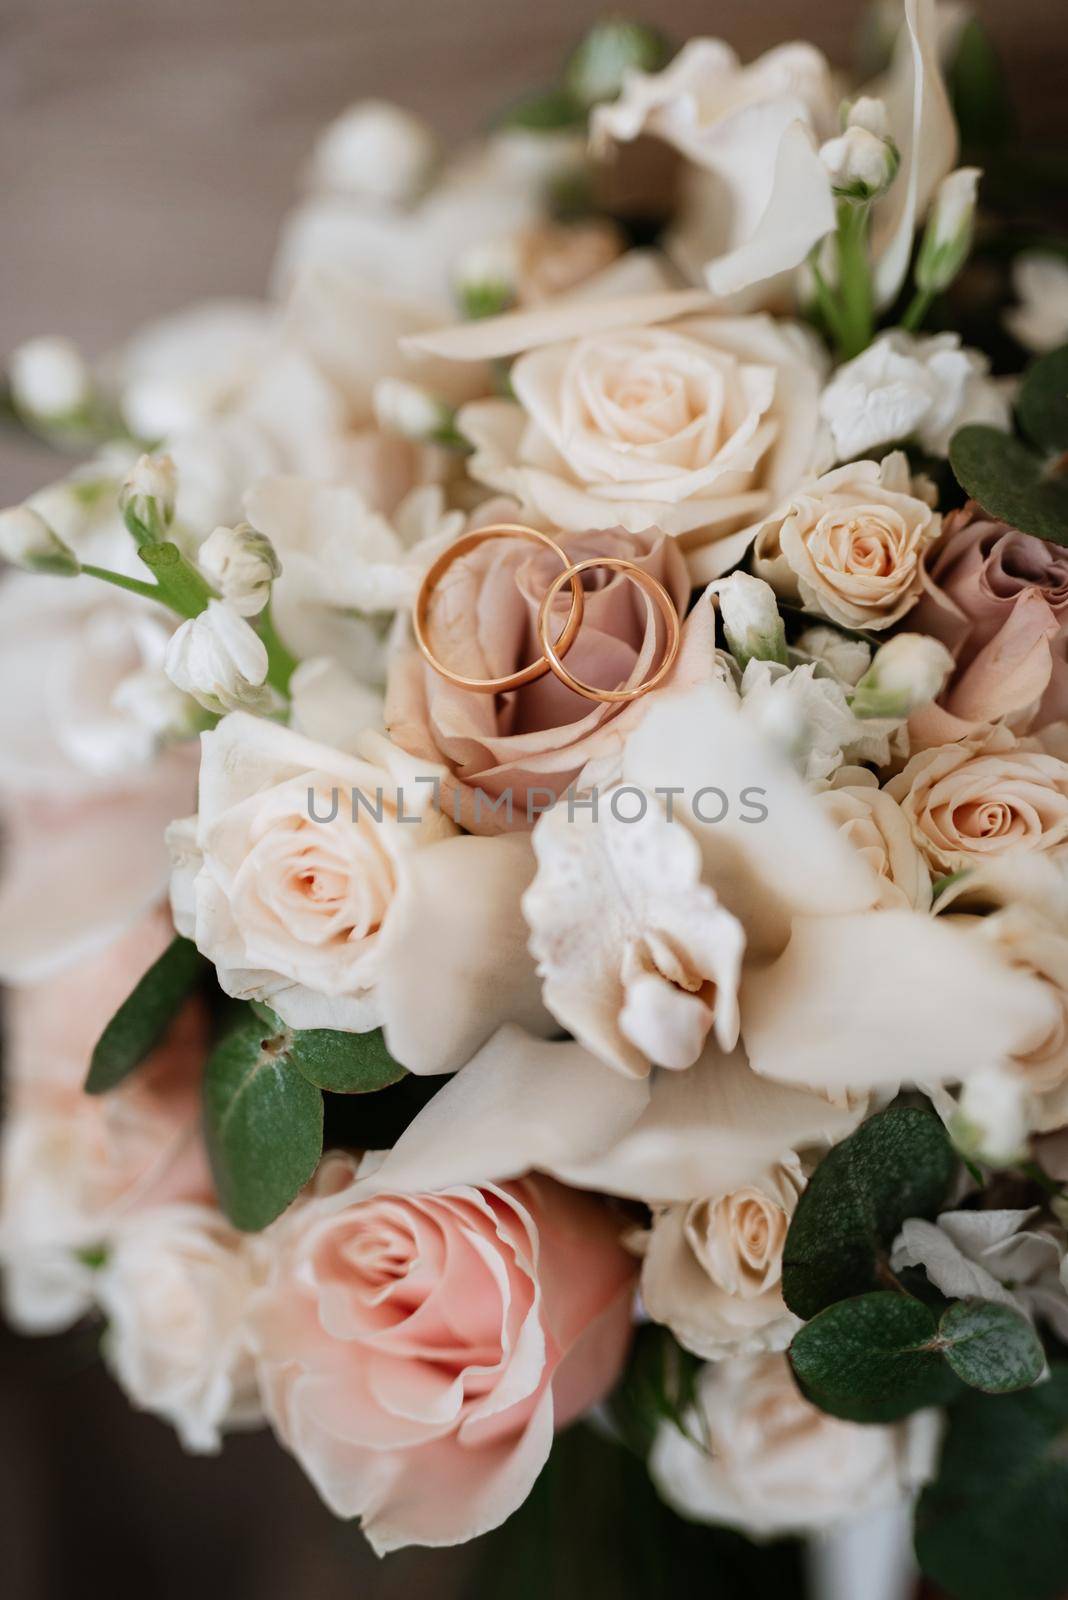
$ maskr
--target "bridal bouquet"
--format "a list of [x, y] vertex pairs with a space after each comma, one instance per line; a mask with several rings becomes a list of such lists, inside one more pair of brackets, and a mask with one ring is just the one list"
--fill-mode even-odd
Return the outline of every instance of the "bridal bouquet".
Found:
[[1068, 1580], [1068, 248], [1017, 171], [1004, 85], [979, 24], [924, 0], [879, 11], [870, 67], [847, 81], [809, 44], [785, 44], [746, 64], [720, 39], [672, 46], [647, 27], [611, 20], [592, 31], [553, 84], [453, 156], [406, 110], [363, 101], [325, 129], [281, 241], [270, 302], [212, 302], [161, 321], [94, 365], [62, 338], [32, 339], [9, 360], [9, 418], [89, 460], [1, 517], [0, 644], [4, 871], [0, 886], [0, 969], [9, 985], [0, 1247], [9, 1320], [32, 1333], [99, 1318], [104, 1357], [134, 1404], [170, 1421], [188, 1450], [215, 1451], [225, 1430], [267, 1421], [338, 1517], [358, 1518], [375, 1551], [469, 1541], [517, 1511], [575, 1418], [642, 1462], [662, 1498], [686, 1518], [766, 1539], [830, 1531], [881, 1508], [912, 1506], [921, 1568], [959, 1600], [1053, 1600]]

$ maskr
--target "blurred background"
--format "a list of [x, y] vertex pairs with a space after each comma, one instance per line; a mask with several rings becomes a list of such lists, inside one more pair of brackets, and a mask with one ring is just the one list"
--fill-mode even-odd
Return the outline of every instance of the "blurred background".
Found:
[[[403, 101], [455, 140], [477, 131], [494, 111], [552, 78], [566, 49], [606, 8], [598, 0], [146, 0], [0, 0], [0, 167], [5, 223], [0, 251], [0, 352], [38, 333], [63, 333], [97, 354], [145, 320], [204, 296], [260, 293], [265, 285], [279, 220], [293, 198], [316, 131], [347, 104], [368, 94]], [[59, 1340], [23, 1341], [0, 1330], [0, 1496], [4, 1526], [0, 1589], [6, 1600], [67, 1600], [101, 1592], [113, 1600], [226, 1595], [233, 1600], [325, 1600], [357, 1594], [375, 1600], [416, 1593], [436, 1600], [619, 1595], [623, 1576], [654, 1556], [646, 1593], [783, 1600], [799, 1590], [797, 1551], [785, 1545], [756, 1557], [733, 1538], [670, 1524], [635, 1480], [628, 1527], [613, 1525], [605, 1480], [632, 1472], [626, 1457], [583, 1435], [568, 1444], [562, 1478], [544, 1487], [512, 1527], [482, 1546], [441, 1553], [406, 1552], [376, 1564], [355, 1530], [339, 1524], [320, 1506], [308, 1482], [266, 1434], [234, 1438], [214, 1461], [187, 1458], [164, 1425], [134, 1413], [100, 1367], [91, 1327]], [[725, 34], [745, 57], [793, 37], [810, 38], [842, 65], [852, 62], [863, 9], [858, 0], [660, 0], [643, 14], [676, 40], [695, 33]], [[973, 0], [1007, 64], [1028, 139], [1065, 143], [1068, 134], [1064, 91], [1064, 0]], [[0, 438], [0, 503], [9, 505], [56, 474], [54, 458], [39, 444], [8, 434]], [[564, 1524], [576, 1531], [588, 1566], [545, 1566]], [[678, 1573], [664, 1568], [668, 1547], [680, 1552]]]

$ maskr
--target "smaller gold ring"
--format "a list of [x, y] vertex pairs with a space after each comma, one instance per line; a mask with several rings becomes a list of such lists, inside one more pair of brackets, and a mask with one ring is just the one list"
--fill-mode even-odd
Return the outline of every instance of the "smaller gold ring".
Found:
[[[432, 653], [427, 635], [427, 625], [431, 595], [440, 579], [453, 563], [487, 540], [500, 537], [511, 537], [544, 545], [556, 555], [565, 569], [561, 583], [554, 584], [552, 594], [559, 592], [563, 582], [570, 581], [572, 593], [571, 607], [563, 628], [552, 646], [556, 662], [569, 650], [577, 635], [583, 618], [585, 596], [577, 568], [568, 568], [568, 557], [559, 545], [546, 534], [523, 525], [495, 524], [463, 535], [447, 547], [426, 572], [419, 589], [413, 610], [413, 629], [417, 645], [428, 664], [442, 677], [455, 686], [477, 693], [505, 693], [535, 681], [552, 670], [559, 674], [559, 666], [553, 667], [546, 654], [511, 674], [493, 679], [468, 678], [444, 667]], [[544, 637], [539, 613], [539, 633]]]
[[[554, 579], [543, 597], [538, 614], [537, 633], [550, 667], [556, 676], [576, 693], [590, 700], [613, 703], [625, 702], [646, 694], [664, 680], [674, 663], [680, 647], [681, 630], [678, 613], [670, 594], [658, 580], [633, 562], [620, 557], [593, 557], [572, 565]], [[598, 568], [607, 568], [622, 573], [636, 583], [659, 608], [667, 629], [667, 640], [662, 661], [654, 673], [634, 688], [612, 690], [596, 688], [579, 680], [563, 666], [559, 652], [548, 637], [547, 626], [549, 612], [556, 595], [565, 583], [583, 573]]]

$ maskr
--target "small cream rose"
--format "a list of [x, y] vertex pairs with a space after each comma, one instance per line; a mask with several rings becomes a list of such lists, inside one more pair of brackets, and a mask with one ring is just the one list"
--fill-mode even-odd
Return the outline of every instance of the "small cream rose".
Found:
[[923, 589], [922, 556], [939, 531], [940, 516], [913, 491], [906, 457], [898, 451], [879, 463], [864, 460], [832, 471], [800, 488], [783, 506], [757, 528], [753, 549], [755, 573], [769, 581], [780, 595], [845, 627], [882, 630], [899, 621], [918, 600]]
[[913, 840], [908, 822], [897, 802], [885, 789], [880, 789], [875, 775], [864, 767], [843, 767], [838, 770], [830, 787], [815, 796], [817, 803], [872, 869], [879, 884], [877, 907], [910, 907], [918, 911], [929, 911], [932, 897], [931, 878], [926, 861]]
[[1043, 750], [1037, 740], [1017, 740], [1006, 728], [998, 727], [987, 734], [919, 752], [887, 786], [889, 793], [899, 802], [911, 828], [915, 842], [937, 874], [949, 874], [1011, 851], [1059, 851], [1068, 837], [1068, 764]]
[[933, 1412], [920, 1412], [897, 1426], [858, 1425], [827, 1416], [800, 1395], [784, 1354], [748, 1357], [707, 1366], [698, 1380], [697, 1398], [687, 1435], [670, 1422], [661, 1425], [650, 1459], [650, 1471], [664, 1498], [687, 1517], [707, 1522], [732, 1524], [761, 1537], [826, 1528], [872, 1509], [897, 1504], [932, 1473], [938, 1432]]
[[641, 1288], [643, 1302], [651, 1318], [668, 1326], [685, 1347], [708, 1360], [785, 1348], [799, 1322], [786, 1308], [781, 1293], [782, 1253], [789, 1222], [805, 1181], [800, 1162], [793, 1154], [755, 1182], [731, 1193], [654, 1208], [651, 1228], [635, 1242], [644, 1255]]

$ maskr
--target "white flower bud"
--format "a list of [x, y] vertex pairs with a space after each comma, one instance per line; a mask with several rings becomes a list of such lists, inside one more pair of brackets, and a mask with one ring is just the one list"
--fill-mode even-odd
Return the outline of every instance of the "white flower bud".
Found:
[[40, 514], [25, 504], [0, 512], [0, 555], [13, 564], [27, 571], [57, 575], [72, 576], [80, 572], [80, 565], [73, 551], [63, 542]]
[[269, 658], [263, 641], [244, 618], [223, 602], [211, 601], [205, 611], [182, 624], [169, 640], [163, 668], [173, 684], [191, 696], [205, 709], [220, 715], [238, 708], [261, 713], [272, 708], [275, 696], [265, 683]]
[[916, 263], [915, 276], [917, 287], [925, 293], [940, 293], [953, 281], [967, 257], [972, 245], [978, 186], [982, 171], [977, 168], [960, 168], [951, 173], [943, 180], [936, 193]]
[[318, 186], [387, 203], [402, 203], [414, 199], [426, 187], [438, 159], [438, 143], [433, 133], [420, 119], [392, 103], [370, 99], [350, 107], [322, 132], [312, 157], [312, 176]]
[[373, 400], [375, 415], [380, 427], [417, 441], [430, 442], [448, 437], [454, 429], [454, 413], [447, 404], [416, 384], [402, 379], [386, 378], [376, 383]]
[[947, 1126], [956, 1148], [966, 1157], [992, 1167], [1007, 1167], [1025, 1158], [1030, 1129], [1028, 1095], [1022, 1079], [1011, 1072], [998, 1068], [987, 1068], [967, 1079], [962, 1087], [957, 1109]]
[[246, 523], [233, 527], [218, 526], [200, 548], [197, 559], [202, 572], [227, 603], [242, 616], [257, 615], [269, 601], [273, 581], [282, 571], [281, 564], [269, 539]]
[[818, 625], [805, 630], [796, 640], [797, 651], [819, 663], [842, 684], [852, 687], [856, 685], [871, 665], [872, 648], [864, 641], [842, 633], [831, 627]]
[[110, 700], [113, 708], [129, 717], [161, 744], [191, 738], [209, 723], [203, 709], [195, 700], [181, 690], [160, 669], [146, 668], [130, 674], [117, 685]]
[[174, 517], [177, 486], [177, 476], [174, 463], [170, 455], [153, 455], [143, 454], [126, 477], [119, 498], [119, 503], [128, 529], [138, 543], [155, 543], [163, 538]]
[[13, 398], [17, 407], [28, 416], [45, 421], [66, 421], [82, 412], [92, 398], [92, 378], [80, 351], [72, 341], [59, 337], [39, 337], [27, 341], [16, 348], [9, 361], [8, 373]]
[[864, 127], [850, 125], [841, 135], [824, 143], [820, 150], [820, 156], [830, 175], [834, 192], [842, 198], [869, 201], [886, 192], [896, 175], [901, 160], [895, 144]]
[[935, 699], [953, 670], [954, 660], [948, 648], [928, 635], [901, 633], [890, 639], [877, 650], [869, 670], [858, 682], [851, 704], [854, 715], [861, 718], [906, 718], [914, 711]]
[[520, 273], [519, 255], [514, 241], [504, 240], [473, 245], [462, 253], [454, 266], [453, 281], [456, 297], [465, 316], [471, 318], [498, 314], [509, 308], [515, 300]]
[[743, 670], [751, 659], [771, 660], [786, 665], [787, 655], [784, 624], [778, 610], [774, 591], [765, 581], [743, 572], [737, 572], [726, 578], [715, 581], [709, 587], [718, 597], [726, 640], [732, 655]]
[[858, 128], [863, 129], [883, 140], [891, 139], [889, 119], [885, 102], [879, 98], [868, 96], [862, 96], [845, 106], [843, 128]]

